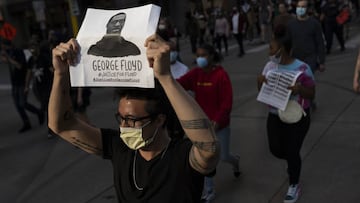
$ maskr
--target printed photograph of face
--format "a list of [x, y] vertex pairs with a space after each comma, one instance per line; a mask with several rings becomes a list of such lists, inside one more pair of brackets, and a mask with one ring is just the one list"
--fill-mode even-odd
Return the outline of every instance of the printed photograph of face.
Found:
[[107, 24], [107, 34], [118, 34], [120, 35], [125, 23], [126, 18], [126, 14], [124, 13], [120, 13], [110, 18], [110, 19]]
[[108, 57], [122, 57], [140, 55], [140, 49], [133, 43], [124, 39], [121, 35], [121, 31], [123, 30], [125, 24], [126, 18], [126, 13], [122, 12], [115, 15], [110, 18], [106, 25], [106, 34], [95, 44], [91, 45], [87, 53], [89, 55]]

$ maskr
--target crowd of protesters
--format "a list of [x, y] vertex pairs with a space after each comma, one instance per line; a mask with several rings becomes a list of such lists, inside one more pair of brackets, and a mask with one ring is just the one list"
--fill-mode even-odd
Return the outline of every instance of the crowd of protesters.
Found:
[[[230, 55], [229, 44], [229, 38], [233, 37], [236, 41], [238, 47], [237, 56], [242, 58], [246, 53], [244, 46], [244, 39], [251, 44], [269, 44], [269, 52], [270, 60], [258, 78], [258, 87], [267, 82], [266, 73], [274, 69], [299, 70], [303, 72], [294, 86], [288, 87], [293, 91], [291, 98], [296, 101], [302, 101], [301, 105], [305, 112], [301, 119], [295, 123], [289, 124], [282, 121], [276, 108], [270, 107], [266, 126], [269, 142], [270, 151], [275, 157], [286, 160], [288, 165], [289, 187], [283, 202], [290, 203], [296, 202], [300, 194], [300, 180], [301, 164], [300, 149], [310, 126], [310, 114], [316, 107], [314, 99], [315, 95], [315, 71], [325, 71], [325, 55], [333, 52], [333, 34], [337, 38], [341, 53], [346, 49], [345, 42], [348, 35], [347, 25], [351, 20], [359, 15], [359, 8], [358, 1], [334, 0], [300, 0], [296, 1], [288, 0], [280, 0], [276, 1], [268, 0], [241, 0], [238, 5], [227, 11], [217, 8], [186, 13], [184, 36], [189, 38], [191, 48], [190, 52], [196, 56], [194, 67], [189, 69], [186, 65], [182, 63], [179, 41], [181, 34], [168, 18], [161, 18], [158, 25], [157, 33], [162, 39], [153, 39], [152, 43], [156, 42], [165, 47], [169, 45], [161, 40], [169, 42], [170, 72], [173, 78], [192, 96], [209, 119], [210, 125], [216, 136], [221, 148], [215, 153], [220, 153], [220, 159], [232, 165], [232, 172], [236, 178], [240, 176], [239, 156], [230, 154], [230, 115], [232, 108], [232, 85], [226, 70], [220, 63], [226, 56]], [[50, 94], [54, 76], [51, 52], [62, 41], [52, 29], [46, 39], [40, 40], [38, 36], [33, 36], [28, 45], [29, 54], [27, 58], [23, 50], [15, 48], [10, 40], [2, 39], [1, 61], [8, 64], [11, 73], [12, 91], [15, 106], [24, 124], [17, 132], [22, 133], [30, 130], [32, 126], [26, 110], [36, 115], [40, 125], [47, 121], [47, 113]], [[86, 109], [90, 103], [91, 90], [87, 88], [72, 88], [68, 96], [72, 101], [72, 109], [78, 113], [77, 117], [86, 122], [86, 128], [93, 129], [86, 115]], [[199, 179], [199, 185], [204, 185], [203, 189], [202, 200], [210, 203], [215, 197], [215, 190], [212, 177], [217, 173], [212, 164], [211, 170], [203, 171], [191, 165], [196, 170], [201, 171], [205, 181], [201, 183], [203, 179]], [[168, 127], [170, 138], [184, 138], [186, 129], [182, 129], [180, 123], [174, 123], [168, 122]], [[354, 74], [354, 91], [359, 91], [359, 55]], [[39, 104], [39, 108], [27, 102], [27, 94], [31, 88]], [[129, 119], [119, 116], [120, 122], [128, 125]], [[168, 144], [160, 147], [164, 150], [162, 157], [167, 151]], [[52, 137], [52, 131], [48, 128], [48, 136]], [[67, 44], [76, 44], [73, 40]], [[180, 95], [188, 100], [187, 95]], [[289, 134], [294, 135], [290, 139]], [[156, 128], [154, 135], [158, 132]], [[201, 146], [196, 146], [202, 150]]]
[[[281, 23], [285, 23], [292, 18], [296, 18], [296, 13], [297, 1], [291, 0], [241, 0], [238, 5], [229, 10], [225, 10], [217, 7], [210, 9], [203, 10], [199, 9], [186, 13], [185, 32], [185, 36], [188, 36], [191, 44], [191, 50], [195, 55], [196, 47], [206, 43], [210, 43], [217, 48], [217, 51], [225, 56], [229, 54], [228, 45], [229, 38], [234, 37], [239, 45], [239, 50], [237, 55], [240, 57], [244, 55], [243, 45], [243, 40], [248, 40], [248, 42], [258, 44], [269, 43], [272, 31], [277, 24]], [[321, 25], [321, 29], [326, 41], [326, 53], [330, 54], [332, 50], [333, 35], [335, 34], [340, 46], [341, 51], [345, 51], [344, 41], [348, 38], [349, 32], [348, 24], [352, 18], [359, 16], [359, 4], [357, 0], [309, 0], [306, 13], [311, 17], [317, 20]]]

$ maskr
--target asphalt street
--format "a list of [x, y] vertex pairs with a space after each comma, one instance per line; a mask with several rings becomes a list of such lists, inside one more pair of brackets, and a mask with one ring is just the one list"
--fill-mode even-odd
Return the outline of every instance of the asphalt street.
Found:
[[[87, 154], [58, 138], [48, 139], [46, 126], [39, 126], [36, 116], [31, 115], [33, 130], [20, 135], [16, 132], [21, 126], [21, 121], [12, 102], [8, 69], [4, 64], [0, 64], [0, 132], [0, 203], [18, 203], [115, 203], [116, 199], [113, 184], [111, 163], [98, 157]], [[360, 45], [360, 25], [359, 21], [351, 25], [349, 38], [346, 42], [346, 50], [341, 52], [334, 37], [333, 52], [327, 56], [325, 73], [316, 73], [317, 88], [316, 98], [318, 105], [317, 111], [312, 113], [312, 123], [301, 152], [303, 159], [303, 169], [301, 178], [302, 194], [298, 203], [360, 203], [360, 195], [358, 191], [360, 178], [360, 97], [352, 92], [352, 77], [357, 55]], [[234, 99], [231, 124], [231, 152], [240, 156], [240, 165], [242, 174], [237, 180], [233, 177], [231, 167], [223, 163], [219, 164], [215, 179], [216, 195], [215, 203], [230, 203], [234, 202], [251, 203], [278, 203], [282, 202], [287, 186], [286, 163], [271, 156], [268, 146], [265, 128], [267, 107], [257, 101], [256, 76], [260, 73], [268, 58], [266, 44], [250, 44], [245, 41], [246, 55], [241, 58], [237, 57], [237, 46], [231, 38], [229, 56], [225, 57], [223, 64], [230, 76], [233, 86]], [[117, 105], [112, 88], [95, 88], [93, 92], [88, 114], [91, 121], [95, 126], [117, 128], [117, 124], [113, 116]], [[192, 66], [193, 56], [189, 54], [190, 48], [188, 41], [181, 39], [181, 55], [185, 64]], [[28, 101], [38, 105], [31, 94]]]

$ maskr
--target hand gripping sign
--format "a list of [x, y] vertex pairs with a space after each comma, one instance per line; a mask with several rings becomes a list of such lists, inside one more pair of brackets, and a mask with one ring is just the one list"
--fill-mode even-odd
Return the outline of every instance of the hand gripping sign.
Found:
[[153, 71], [149, 66], [146, 55], [146, 49], [144, 45], [146, 38], [155, 33], [159, 18], [161, 8], [151, 4], [144, 6], [119, 10], [88, 9], [78, 34], [77, 39], [81, 47], [78, 65], [70, 67], [70, 77], [72, 86], [110, 87], [118, 87], [122, 86], [151, 88], [154, 87], [154, 78]]

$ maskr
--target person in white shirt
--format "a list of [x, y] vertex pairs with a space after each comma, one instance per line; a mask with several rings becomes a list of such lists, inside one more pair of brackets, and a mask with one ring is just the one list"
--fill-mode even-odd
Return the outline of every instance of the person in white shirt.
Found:
[[170, 51], [170, 68], [171, 74], [174, 78], [175, 79], [179, 78], [183, 75], [187, 73], [189, 70], [189, 68], [184, 64], [179, 61], [179, 53], [176, 49], [176, 44], [173, 42], [171, 42], [170, 45], [171, 50]]
[[237, 42], [239, 47], [239, 51], [238, 56], [240, 57], [244, 55], [245, 54], [244, 50], [243, 41], [243, 33], [245, 33], [245, 29], [246, 17], [244, 12], [242, 8], [240, 12], [239, 11], [237, 8], [238, 7], [233, 7], [232, 21], [231, 26], [232, 33], [235, 38]]
[[221, 41], [225, 42], [224, 43], [225, 49], [225, 55], [228, 55], [228, 46], [227, 39], [229, 35], [229, 24], [227, 20], [224, 15], [225, 14], [220, 13], [217, 17], [215, 23], [215, 42], [219, 53], [221, 54], [222, 49], [221, 45]]

